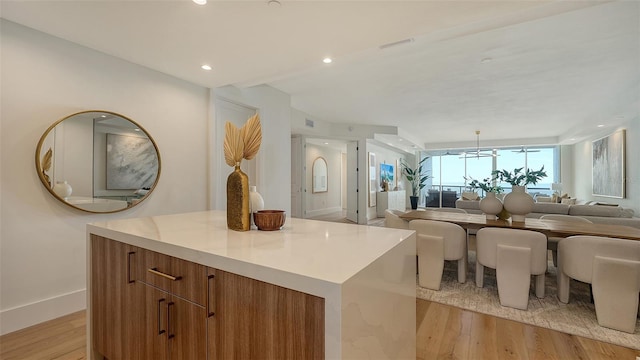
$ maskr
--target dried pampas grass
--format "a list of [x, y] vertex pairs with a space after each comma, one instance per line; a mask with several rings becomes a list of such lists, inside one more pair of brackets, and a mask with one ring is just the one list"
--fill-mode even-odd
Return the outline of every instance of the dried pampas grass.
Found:
[[254, 158], [257, 154], [259, 150], [261, 143], [262, 137], [261, 130], [261, 126], [258, 114], [253, 115], [255, 116], [250, 117], [246, 124], [242, 127], [241, 131], [241, 135], [243, 139], [244, 145], [244, 153], [243, 155], [244, 159], [250, 160]]
[[234, 166], [242, 161], [243, 158], [249, 160], [253, 159], [258, 153], [261, 143], [262, 138], [260, 121], [258, 113], [249, 118], [247, 122], [240, 130], [234, 124], [227, 122], [225, 126], [224, 153], [226, 163], [230, 166]]
[[244, 143], [241, 138], [240, 131], [236, 126], [229, 122], [226, 122], [225, 129], [224, 150], [224, 154], [226, 163], [230, 166], [234, 166], [240, 163], [242, 159], [244, 150]]
[[50, 147], [47, 152], [45, 154], [42, 159], [41, 168], [42, 166], [42, 171], [49, 171], [51, 167], [52, 163], [52, 150]]

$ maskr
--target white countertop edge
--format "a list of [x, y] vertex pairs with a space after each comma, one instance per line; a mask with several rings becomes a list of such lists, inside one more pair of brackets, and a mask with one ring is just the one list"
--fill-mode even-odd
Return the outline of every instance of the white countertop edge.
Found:
[[339, 294], [338, 290], [342, 284], [314, 278], [239, 260], [200, 251], [168, 243], [164, 243], [125, 233], [98, 227], [87, 224], [87, 239], [93, 234], [125, 243], [206, 266], [240, 275], [309, 294], [325, 298], [329, 295]]

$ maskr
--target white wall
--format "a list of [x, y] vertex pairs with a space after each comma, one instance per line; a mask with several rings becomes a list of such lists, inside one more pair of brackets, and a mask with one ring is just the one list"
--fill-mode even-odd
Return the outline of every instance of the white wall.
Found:
[[[208, 138], [209, 90], [4, 20], [1, 20], [1, 74], [0, 197], [2, 201], [0, 207], [0, 331], [4, 333], [84, 308], [86, 279], [86, 223], [114, 219], [205, 210], [207, 201]], [[71, 208], [55, 200], [42, 185], [36, 173], [34, 159], [35, 148], [43, 132], [55, 121], [71, 113], [90, 109], [110, 110], [129, 117], [143, 126], [157, 142], [162, 160], [161, 176], [155, 192], [137, 207], [117, 214], [89, 214]], [[282, 146], [289, 147], [289, 132], [284, 129], [286, 139]], [[281, 150], [266, 147], [276, 154]]]
[[[632, 208], [635, 212], [635, 216], [640, 216], [640, 118], [636, 118], [629, 121], [621, 126], [614, 129], [608, 129], [594, 135], [592, 139], [578, 143], [573, 146], [573, 169], [574, 175], [572, 186], [576, 193], [569, 193], [569, 195], [581, 200], [590, 200], [618, 204], [624, 207]], [[623, 199], [619, 199], [597, 196], [592, 196], [592, 141], [608, 135], [619, 129], [626, 129], [626, 197]]]
[[[306, 143], [306, 172], [305, 170], [306, 202], [305, 217], [311, 217], [326, 214], [330, 212], [340, 211], [342, 207], [341, 201], [342, 189], [341, 183], [342, 179], [342, 152], [336, 149]], [[327, 192], [312, 193], [312, 172], [313, 162], [319, 157], [325, 158], [327, 165], [328, 175]]]
[[[402, 176], [398, 176], [399, 170], [395, 162], [400, 159], [404, 159], [408, 161], [412, 161], [409, 155], [389, 149], [389, 148], [381, 146], [371, 141], [367, 141], [367, 152], [371, 152], [375, 153], [376, 161], [376, 182], [378, 187], [376, 191], [381, 191], [380, 164], [384, 163], [393, 165], [395, 173], [395, 182], [401, 190], [407, 190], [408, 186], [410, 186]], [[372, 207], [367, 207], [367, 219], [372, 219], [377, 217], [377, 206]], [[411, 191], [410, 188], [406, 192], [407, 196], [406, 203], [410, 207], [409, 197]], [[368, 193], [368, 189], [364, 192]]]
[[[213, 95], [241, 104], [258, 109], [261, 121], [263, 142], [256, 158], [256, 177], [255, 182], [258, 192], [264, 197], [265, 209], [281, 209], [289, 213], [291, 208], [291, 117], [290, 96], [265, 84], [251, 88], [241, 89], [231, 86], [215, 89]], [[212, 160], [214, 168], [218, 167], [223, 171], [231, 172], [231, 168], [224, 164], [222, 152], [223, 144], [219, 144], [212, 140], [212, 147], [214, 154], [217, 148], [219, 152]], [[224, 122], [224, 119], [215, 119], [216, 123]], [[215, 134], [211, 133], [210, 137], [215, 140]], [[214, 106], [213, 98], [210, 106]], [[250, 178], [250, 183], [255, 183]]]

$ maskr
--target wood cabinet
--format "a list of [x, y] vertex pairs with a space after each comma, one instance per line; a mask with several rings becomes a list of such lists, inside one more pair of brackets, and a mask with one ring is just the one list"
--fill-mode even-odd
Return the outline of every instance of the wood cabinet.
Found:
[[206, 359], [206, 319], [204, 307], [198, 305], [156, 288], [142, 283], [138, 283], [135, 298], [135, 309], [144, 317], [128, 325], [133, 329], [132, 333], [137, 334], [137, 341], [131, 345], [126, 359], [152, 359], [156, 360], [171, 359]]
[[390, 209], [402, 211], [406, 211], [406, 192], [402, 190], [395, 191], [377, 192], [376, 199], [376, 211], [378, 217], [384, 217], [384, 213], [386, 209]]
[[210, 333], [214, 333], [215, 337], [209, 337], [208, 353], [210, 359], [324, 359], [324, 299], [311, 295], [222, 271], [216, 270], [216, 280], [215, 305], [217, 310], [215, 316], [209, 319], [208, 328]]
[[105, 357], [111, 360], [124, 359], [155, 359], [319, 359], [324, 358], [324, 299], [281, 287], [97, 236], [91, 234], [91, 318], [90, 347], [95, 357]]
[[122, 359], [129, 358], [128, 351], [135, 342], [134, 330], [128, 325], [141, 321], [141, 315], [135, 310], [136, 306], [134, 302], [136, 287], [133, 264], [138, 255], [136, 249], [132, 246], [97, 236], [91, 235], [91, 242], [91, 308], [91, 316], [92, 346], [97, 352], [110, 359]]

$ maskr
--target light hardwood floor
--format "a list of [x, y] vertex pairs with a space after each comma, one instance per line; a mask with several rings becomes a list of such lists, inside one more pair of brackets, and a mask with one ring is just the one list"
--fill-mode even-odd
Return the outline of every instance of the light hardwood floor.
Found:
[[[417, 359], [574, 359], [603, 359], [634, 360], [640, 355], [639, 351], [512, 321], [423, 300], [417, 300]], [[73, 360], [86, 358], [85, 346], [86, 338], [85, 326], [86, 322], [85, 312], [81, 311], [0, 337], [0, 360], [21, 359], [34, 359], [41, 360], [56, 359]]]

